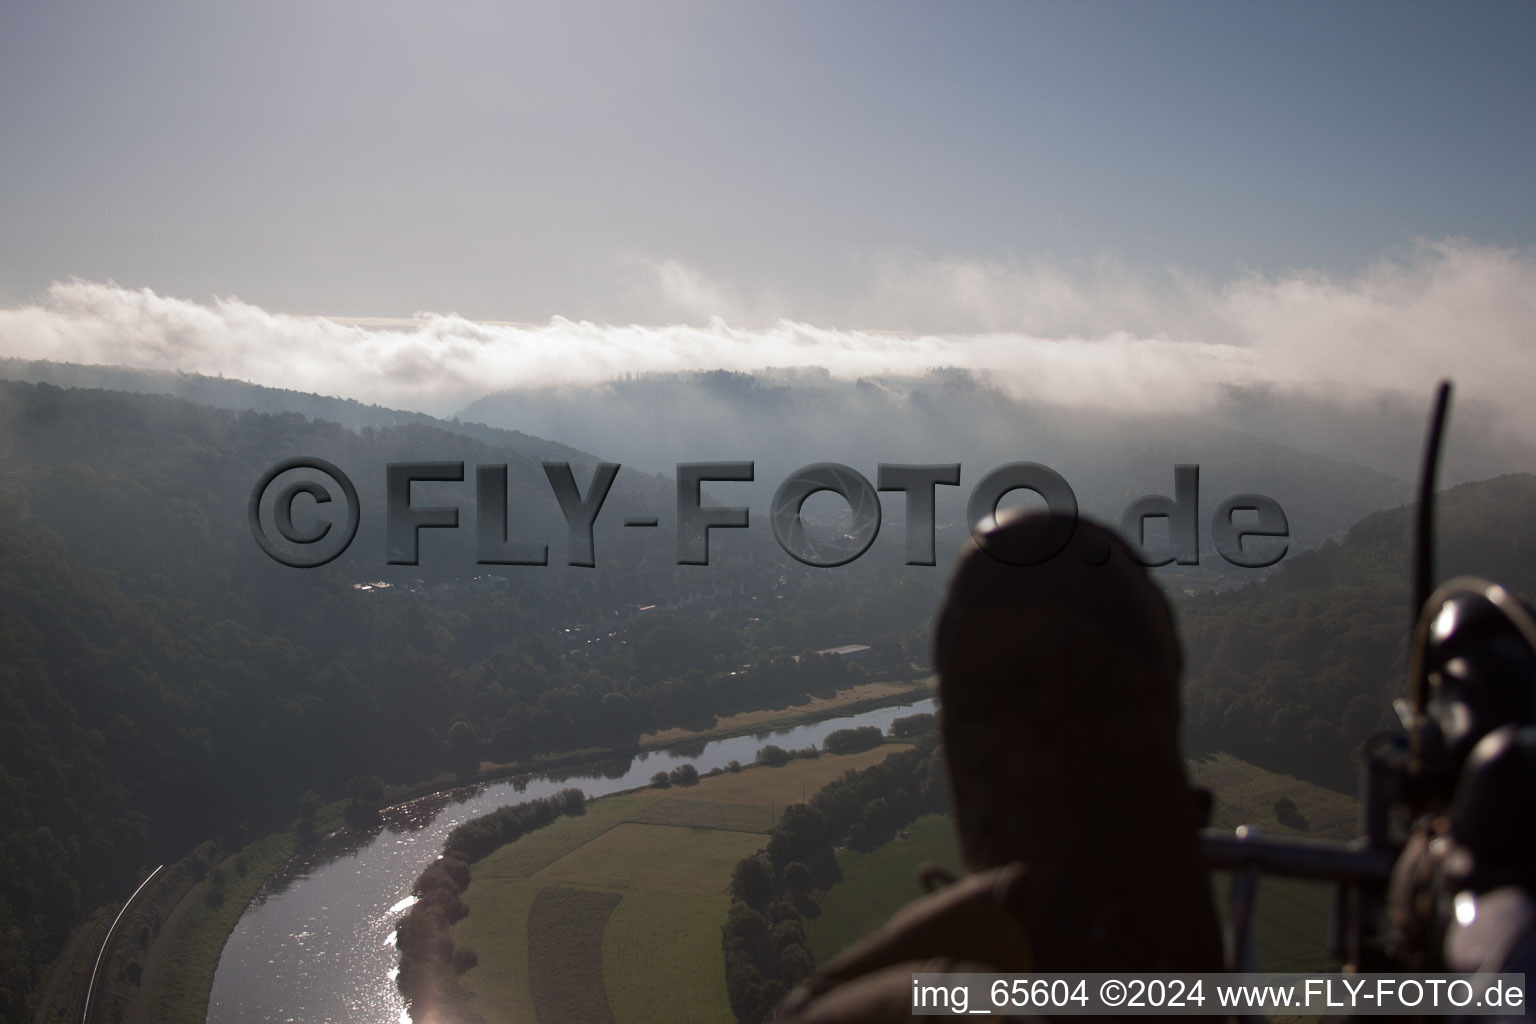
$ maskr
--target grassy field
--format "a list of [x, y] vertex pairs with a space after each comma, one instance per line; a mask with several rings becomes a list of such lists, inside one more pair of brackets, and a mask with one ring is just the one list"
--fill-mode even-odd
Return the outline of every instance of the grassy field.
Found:
[[[779, 768], [752, 766], [739, 772], [705, 776], [697, 786], [642, 790], [589, 801], [584, 815], [566, 818], [505, 846], [473, 866], [471, 884], [462, 897], [471, 912], [452, 931], [455, 947], [474, 950], [479, 962], [461, 977], [473, 996], [471, 1008], [491, 1021], [547, 1024], [569, 1020], [712, 1024], [733, 1019], [727, 1001], [720, 933], [729, 902], [726, 890], [734, 864], [763, 846], [776, 814], [845, 772], [869, 766], [908, 745], [892, 743], [857, 754], [794, 760]], [[600, 1010], [590, 998], [594, 992], [606, 998]]]
[[515, 842], [504, 845], [474, 865], [472, 875], [475, 882], [490, 878], [527, 878], [623, 822], [629, 820], [659, 799], [662, 793], [654, 790], [642, 790], [586, 802], [584, 814], [559, 819], [555, 824], [538, 830]]
[[620, 901], [620, 896], [615, 893], [545, 886], [535, 896], [526, 920], [532, 1000], [538, 1020], [546, 1024], [614, 1024], [605, 990], [602, 939], [607, 920]]
[[622, 823], [535, 874], [535, 878], [546, 883], [561, 882], [579, 885], [707, 894], [722, 889], [736, 863], [764, 846], [764, 837], [756, 833], [633, 823]]
[[[722, 892], [686, 893], [627, 891], [610, 919], [603, 937], [602, 952], [608, 996], [614, 1019], [629, 1024], [714, 1024], [730, 1021], [719, 932], [729, 906], [729, 897]], [[657, 935], [666, 935], [665, 955], [658, 955]]]
[[658, 800], [628, 820], [641, 823], [766, 834], [771, 831], [776, 808], [770, 805], [730, 803], [698, 799], [669, 799]]
[[952, 820], [946, 815], [928, 815], [913, 822], [907, 829], [908, 839], [897, 839], [865, 854], [846, 849], [838, 856], [844, 880], [828, 889], [819, 902], [820, 916], [806, 921], [807, 945], [821, 964], [856, 940], [877, 930], [896, 910], [924, 894], [917, 880], [917, 869], [925, 862], [936, 863], [958, 874], [962, 868]]
[[786, 804], [804, 802], [821, 788], [847, 771], [861, 769], [878, 762], [898, 750], [910, 748], [908, 744], [888, 743], [874, 749], [846, 755], [823, 755], [817, 758], [795, 760], [776, 768], [754, 768], [738, 773], [725, 773], [703, 780], [709, 785], [671, 789], [668, 794], [678, 800], [699, 800], [768, 806], [780, 812]]
[[[135, 1004], [134, 1018], [161, 1024], [199, 1024], [205, 1019], [214, 973], [226, 939], [263, 882], [295, 853], [293, 834], [285, 832], [271, 835], [223, 861], [220, 865], [228, 881], [222, 901], [211, 907], [204, 897], [209, 882], [193, 886], [176, 910], [167, 917], [153, 955], [157, 962]], [[236, 871], [236, 860], [244, 857], [245, 874]]]
[[[1286, 776], [1264, 770], [1225, 754], [1218, 754], [1190, 764], [1191, 780], [1210, 789], [1217, 796], [1212, 825], [1229, 829], [1245, 823], [1277, 836], [1308, 836], [1321, 839], [1348, 840], [1358, 835], [1358, 810], [1354, 798]], [[1324, 970], [1336, 965], [1329, 953], [1332, 889], [1319, 883], [1290, 879], [1267, 879], [1261, 884], [1257, 907], [1256, 952], [1261, 971]], [[1307, 825], [1305, 829], [1280, 824], [1273, 807], [1281, 797], [1290, 799]], [[1218, 911], [1225, 919], [1230, 876], [1223, 873], [1216, 875], [1215, 890]]]
[[858, 706], [891, 703], [899, 696], [911, 695], [915, 701], [931, 695], [932, 683], [932, 679], [917, 681], [882, 681], [866, 683], [823, 696], [812, 695], [805, 703], [787, 704], [782, 708], [758, 710], [717, 718], [712, 728], [699, 730], [673, 728], [640, 736], [641, 748], [662, 747], [708, 737], [766, 731], [776, 728], [798, 724], [806, 720], [847, 714]]
[[[821, 916], [807, 922], [808, 945], [821, 963], [883, 923], [893, 911], [922, 894], [915, 875], [919, 865], [928, 860], [957, 871], [959, 859], [951, 821], [943, 816], [928, 816], [911, 825], [908, 840], [896, 840], [864, 855], [847, 849], [838, 855], [845, 876], [819, 899]], [[1356, 808], [1353, 798], [1285, 775], [1268, 772], [1223, 753], [1189, 765], [1193, 782], [1210, 788], [1217, 797], [1213, 824], [1224, 828], [1249, 823], [1276, 835], [1307, 835], [1318, 838], [1349, 839], [1355, 835]], [[1255, 936], [1260, 970], [1273, 971], [1326, 969], [1334, 965], [1328, 952], [1331, 890], [1322, 884], [1270, 878], [1261, 885]], [[1305, 830], [1281, 825], [1275, 818], [1274, 802], [1288, 797], [1308, 824]], [[1217, 910], [1225, 921], [1228, 876], [1223, 872], [1213, 879]]]
[[[1222, 752], [1188, 764], [1191, 781], [1212, 791], [1217, 796], [1212, 825], [1231, 829], [1244, 824], [1256, 826], [1270, 834], [1340, 840], [1353, 839], [1358, 833], [1358, 807], [1353, 797], [1285, 775], [1269, 772]], [[1275, 816], [1274, 803], [1281, 798], [1290, 798], [1307, 824], [1306, 830], [1281, 825]]]
[[[529, 977], [529, 946], [526, 925], [532, 903], [544, 884], [527, 878], [512, 877], [482, 878], [476, 873], [464, 897], [472, 912], [454, 927], [452, 935], [456, 948], [474, 949], [479, 963], [464, 974], [461, 980], [474, 995], [474, 1006], [491, 1021], [536, 1022]], [[573, 818], [541, 830], [545, 832], [558, 829]]]

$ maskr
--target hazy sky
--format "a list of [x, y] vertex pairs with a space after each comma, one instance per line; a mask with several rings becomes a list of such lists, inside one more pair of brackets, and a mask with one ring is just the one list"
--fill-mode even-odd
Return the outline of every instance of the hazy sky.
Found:
[[[807, 362], [883, 369], [928, 363], [1037, 365], [1043, 343], [1071, 341], [1084, 359], [1124, 364], [1128, 345], [1149, 353], [1155, 383], [1174, 376], [1349, 380], [1428, 392], [1426, 378], [1486, 353], [1490, 386], [1530, 380], [1536, 260], [1536, 4], [863, 2], [390, 4], [371, 1], [292, 4], [24, 4], [0, 7], [0, 354], [162, 364], [284, 383], [278, 354], [306, 351], [330, 367], [307, 385], [367, 397], [374, 378], [455, 393], [547, 375], [569, 352], [596, 369]], [[436, 313], [413, 332], [342, 329], [304, 316], [407, 317]], [[937, 339], [895, 353], [878, 331], [919, 332]], [[609, 331], [627, 325], [691, 325], [694, 334]], [[468, 321], [513, 321], [529, 328], [481, 328]]]
[[0, 300], [14, 304], [71, 275], [199, 300], [232, 295], [279, 312], [407, 316], [421, 309], [491, 320], [651, 320], [695, 311], [663, 309], [652, 269], [670, 260], [761, 313], [852, 327], [846, 301], [890, 260], [1048, 261], [1070, 271], [1085, 259], [1229, 278], [1246, 271], [1351, 273], [1422, 238], [1460, 237], [1502, 246], [1536, 242], [1535, 5], [1515, 4], [858, 3], [368, 3], [6, 4], [0, 14], [0, 249]]

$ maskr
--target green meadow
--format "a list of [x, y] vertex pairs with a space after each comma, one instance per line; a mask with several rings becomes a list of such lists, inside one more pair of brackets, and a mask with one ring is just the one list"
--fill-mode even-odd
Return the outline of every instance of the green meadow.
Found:
[[[820, 916], [806, 921], [808, 945], [821, 964], [856, 940], [874, 931], [897, 909], [922, 895], [916, 872], [927, 861], [958, 872], [961, 864], [952, 823], [946, 816], [929, 815], [908, 826], [908, 838], [894, 840], [866, 854], [844, 848], [838, 855], [844, 878], [819, 896]], [[1222, 753], [1189, 763], [1192, 782], [1210, 788], [1216, 797], [1212, 825], [1229, 829], [1247, 823], [1271, 834], [1345, 840], [1355, 836], [1357, 809], [1352, 797], [1284, 775], [1269, 772]], [[1331, 892], [1327, 886], [1305, 881], [1269, 878], [1261, 884], [1255, 938], [1259, 969], [1269, 971], [1326, 969], [1334, 964], [1328, 952]], [[1280, 824], [1274, 808], [1279, 799], [1290, 799], [1307, 828]], [[1228, 876], [1219, 872], [1213, 885], [1218, 913], [1225, 919]]]
[[727, 1000], [720, 932], [729, 904], [727, 888], [735, 863], [766, 845], [767, 834], [784, 806], [815, 792], [845, 771], [863, 769], [908, 745], [888, 743], [871, 751], [794, 760], [781, 767], [750, 766], [739, 772], [706, 776], [695, 786], [640, 790], [592, 800], [582, 815], [568, 817], [506, 845], [474, 865], [463, 900], [471, 912], [452, 930], [455, 948], [474, 950], [479, 962], [460, 978], [471, 994], [470, 1008], [492, 1022], [604, 1024], [609, 1021], [716, 1024], [733, 1019]]
[[[858, 754], [794, 760], [779, 769], [757, 766], [703, 778], [697, 786], [639, 790], [590, 801], [583, 815], [567, 818], [503, 847], [473, 866], [471, 883], [463, 898], [471, 913], [453, 929], [455, 946], [475, 951], [479, 962], [462, 976], [474, 1010], [493, 1022], [719, 1022], [730, 1020], [719, 931], [730, 903], [726, 888], [735, 862], [765, 845], [767, 833], [783, 807], [841, 775], [881, 760], [904, 745], [890, 743]], [[818, 896], [819, 915], [806, 921], [808, 943], [820, 963], [881, 925], [895, 910], [922, 895], [916, 872], [926, 862], [958, 872], [961, 864], [950, 818], [930, 814], [908, 825], [906, 835], [867, 853], [839, 851], [843, 879]], [[1215, 825], [1253, 824], [1276, 834], [1348, 839], [1356, 816], [1352, 798], [1221, 755], [1189, 763], [1192, 780], [1216, 792]], [[1326, 967], [1329, 894], [1324, 886], [1271, 879], [1261, 888], [1257, 942], [1261, 970]], [[1285, 826], [1276, 818], [1275, 803], [1284, 797], [1296, 808]], [[1218, 910], [1224, 914], [1225, 876], [1215, 882]]]

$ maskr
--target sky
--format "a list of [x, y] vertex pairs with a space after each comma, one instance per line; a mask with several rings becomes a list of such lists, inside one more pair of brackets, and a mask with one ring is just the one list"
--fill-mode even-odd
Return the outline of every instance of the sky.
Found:
[[1427, 392], [1437, 374], [1460, 371], [1473, 397], [1527, 418], [1523, 384], [1536, 369], [1536, 60], [1536, 4], [1376, 3], [691, 2], [402, 4], [339, 1], [314, 4], [21, 4], [0, 5], [0, 356], [166, 366], [408, 405], [451, 405], [498, 386], [588, 380], [627, 370], [817, 364], [852, 374], [952, 365], [997, 369], [1026, 391], [1155, 404], [1231, 380]]

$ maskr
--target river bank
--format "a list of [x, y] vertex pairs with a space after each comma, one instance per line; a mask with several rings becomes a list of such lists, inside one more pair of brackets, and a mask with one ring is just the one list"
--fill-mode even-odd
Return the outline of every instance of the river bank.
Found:
[[310, 864], [252, 903], [231, 934], [217, 966], [207, 1019], [213, 1024], [300, 1019], [318, 1024], [352, 1024], [357, 1021], [398, 1021], [405, 1006], [393, 983], [399, 960], [394, 939], [398, 921], [411, 902], [411, 885], [438, 855], [448, 834], [459, 824], [503, 806], [553, 794], [574, 785], [593, 797], [643, 786], [655, 772], [690, 763], [703, 773], [734, 760], [749, 764], [765, 741], [796, 747], [815, 745], [835, 729], [874, 724], [884, 731], [896, 717], [933, 708], [930, 700], [914, 705], [895, 705], [799, 725], [773, 737], [734, 736], [709, 740], [684, 751], [641, 751], [550, 771], [546, 763], [537, 774], [418, 799], [411, 814], [386, 826], [378, 835], [340, 859]]
[[[930, 696], [931, 684], [927, 679], [868, 683], [812, 698], [803, 704], [745, 712], [718, 719], [712, 728], [670, 731], [644, 736], [635, 749], [594, 748], [512, 764], [486, 764], [472, 777], [447, 772], [411, 783], [386, 787], [383, 827], [361, 832], [344, 828], [345, 800], [335, 801], [316, 812], [315, 827], [323, 835], [320, 858], [304, 855], [296, 836], [296, 823], [236, 850], [217, 851], [208, 843], [168, 870], [113, 941], [104, 1006], [121, 1006], [122, 1020], [193, 1024], [206, 1019], [216, 976], [230, 936], [250, 912], [270, 899], [282, 900], [287, 888], [324, 868], [324, 858], [342, 856], [373, 843], [385, 832], [408, 834], [425, 827], [446, 808], [473, 800], [490, 789], [515, 788], [541, 775], [561, 776], [597, 766], [611, 774], [623, 763], [636, 764], [657, 758], [665, 749], [683, 746], [686, 754], [711, 743], [855, 716]], [[95, 943], [79, 941], [54, 965], [35, 1019], [40, 1023], [74, 1019], [79, 995], [73, 982], [89, 972], [73, 962]], [[206, 901], [215, 875], [221, 890], [212, 907]]]

